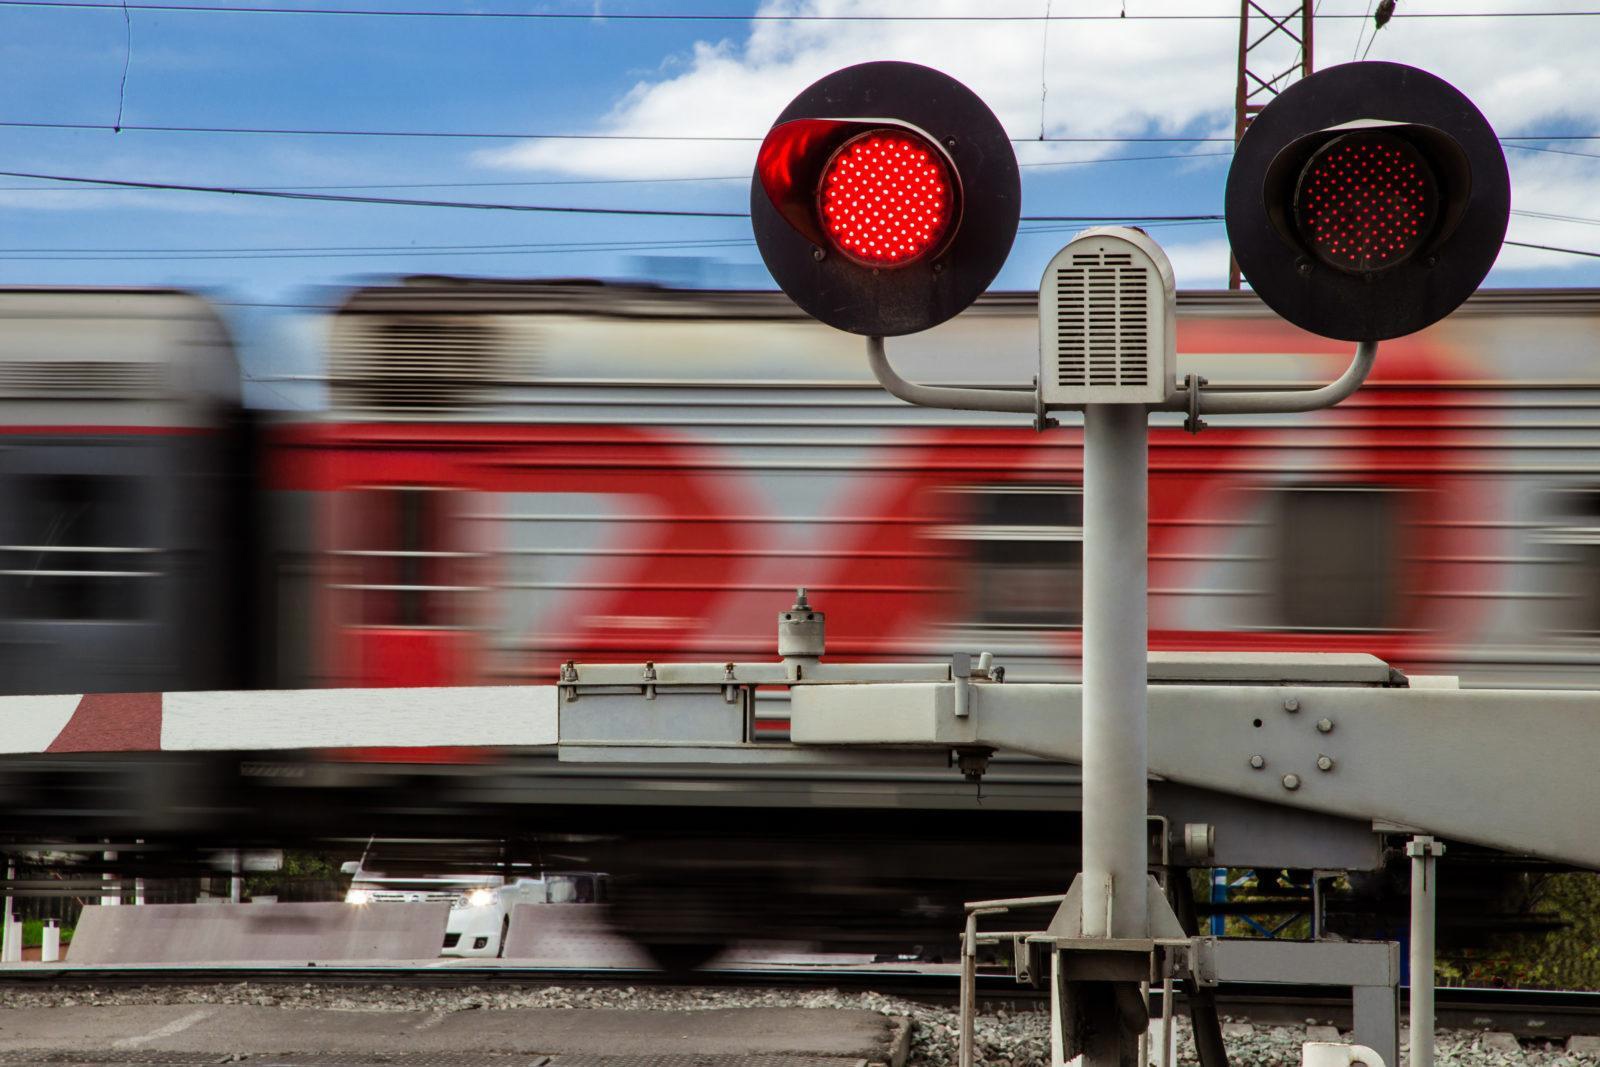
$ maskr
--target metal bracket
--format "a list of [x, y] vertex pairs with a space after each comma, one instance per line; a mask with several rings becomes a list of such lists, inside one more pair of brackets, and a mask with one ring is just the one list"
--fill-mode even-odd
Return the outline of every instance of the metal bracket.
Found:
[[1048, 415], [1048, 410], [1045, 404], [1042, 392], [1039, 388], [1039, 380], [1036, 375], [1033, 380], [1034, 400], [1034, 417], [1033, 424], [1036, 432], [1043, 432], [1048, 429], [1055, 428], [1060, 425], [1059, 420]]
[[1187, 395], [1187, 415], [1182, 427], [1192, 435], [1197, 435], [1209, 425], [1200, 417], [1201, 390], [1208, 384], [1208, 380], [1202, 376], [1191, 374], [1185, 376], [1184, 385]]

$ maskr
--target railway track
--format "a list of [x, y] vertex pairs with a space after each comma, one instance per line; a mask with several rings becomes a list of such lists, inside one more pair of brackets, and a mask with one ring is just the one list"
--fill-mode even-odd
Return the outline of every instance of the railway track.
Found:
[[[711, 970], [674, 974], [638, 968], [520, 966], [358, 966], [303, 964], [294, 966], [160, 967], [51, 967], [38, 965], [0, 970], [0, 999], [13, 990], [70, 992], [212, 985], [346, 989], [387, 987], [397, 989], [531, 989], [556, 987], [629, 988], [635, 987], [870, 992], [936, 1006], [955, 1006], [958, 978], [950, 967], [906, 966], [783, 966]], [[1600, 992], [1442, 987], [1435, 993], [1438, 1028], [1510, 1032], [1522, 1038], [1564, 1039], [1575, 1034], [1600, 1034]], [[1350, 1002], [1322, 987], [1225, 985], [1216, 990], [1219, 1010], [1228, 1017], [1264, 1025], [1300, 1025], [1309, 1021], [1349, 1029], [1351, 1022]], [[1016, 984], [1008, 974], [979, 974], [978, 996], [990, 1009], [1045, 1010], [1045, 992]], [[1175, 1004], [1180, 1013], [1188, 1009], [1181, 992]]]

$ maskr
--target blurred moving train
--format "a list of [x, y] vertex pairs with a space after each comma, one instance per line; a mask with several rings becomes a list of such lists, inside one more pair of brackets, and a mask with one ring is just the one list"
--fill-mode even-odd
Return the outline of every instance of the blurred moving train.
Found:
[[[903, 659], [992, 650], [1014, 680], [1071, 677], [1080, 643], [1081, 427], [1036, 432], [1014, 416], [914, 409], [871, 381], [860, 340], [814, 324], [777, 293], [687, 291], [597, 283], [418, 278], [356, 290], [325, 320], [324, 406], [296, 412], [241, 409], [239, 360], [216, 308], [192, 293], [153, 290], [0, 290], [0, 691], [26, 693], [550, 682], [563, 660], [773, 658], [773, 617], [802, 585], [828, 616], [830, 657]], [[1435, 328], [1382, 346], [1373, 378], [1351, 401], [1316, 415], [1218, 419], [1197, 437], [1158, 415], [1151, 434], [1151, 647], [1163, 650], [1369, 651], [1410, 672], [1462, 675], [1463, 685], [1600, 686], [1600, 291], [1484, 291]], [[978, 793], [952, 772], [589, 767], [513, 753], [466, 774], [473, 752], [353, 751], [311, 767], [277, 755], [225, 765], [127, 757], [0, 766], [0, 803], [16, 833], [232, 836], [225, 845], [294, 835], [456, 833], [522, 835], [533, 859], [618, 874], [619, 926], [650, 944], [685, 942], [689, 959], [739, 928], [872, 941], [887, 909], [923, 938], [949, 936], [963, 898], [1025, 894], [1070, 878], [1076, 768], [998, 760]], [[1180, 371], [1242, 388], [1320, 383], [1344, 368], [1350, 351], [1284, 325], [1247, 292], [1179, 294]], [[913, 380], [951, 384], [1026, 383], [1038, 369], [1035, 295], [994, 293], [945, 326], [889, 344], [896, 369]], [[1498, 881], [1467, 876], [1445, 882], [1481, 894], [1456, 912], [1481, 923]], [[314, 788], [357, 759], [371, 771], [329, 801]], [[783, 737], [783, 704], [769, 701], [756, 727]]]
[[[1040, 434], [1009, 416], [913, 409], [871, 382], [858, 339], [814, 325], [777, 293], [683, 291], [591, 283], [422, 278], [355, 290], [327, 323], [326, 408], [309, 412], [240, 412], [238, 360], [219, 316], [201, 297], [174, 291], [0, 290], [0, 559], [0, 685], [7, 693], [550, 681], [562, 660], [771, 655], [771, 617], [799, 584], [828, 612], [831, 656], [901, 658], [987, 648], [1019, 678], [1069, 676], [1078, 649], [1081, 431], [1072, 425]], [[1461, 674], [1464, 684], [1600, 687], [1600, 292], [1523, 290], [1482, 293], [1438, 327], [1383, 346], [1372, 382], [1343, 406], [1316, 415], [1221, 419], [1197, 437], [1159, 416], [1152, 434], [1151, 620], [1154, 649], [1367, 650], [1406, 670]], [[1180, 372], [1260, 385], [1325, 381], [1345, 365], [1346, 347], [1294, 331], [1245, 293], [1179, 295]], [[993, 294], [944, 327], [890, 344], [901, 373], [927, 382], [1023, 382], [1035, 371], [1038, 326], [1032, 294]]]

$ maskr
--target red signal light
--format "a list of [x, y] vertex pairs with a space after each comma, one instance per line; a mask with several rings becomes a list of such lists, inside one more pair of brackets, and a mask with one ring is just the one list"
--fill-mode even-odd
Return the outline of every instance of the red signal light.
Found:
[[940, 247], [951, 225], [955, 202], [954, 179], [940, 152], [921, 138], [900, 129], [878, 129], [859, 134], [840, 146], [826, 163], [816, 192], [820, 222], [831, 243], [847, 258], [871, 267], [895, 267], [912, 263]]
[[1355, 274], [1373, 273], [1403, 264], [1429, 240], [1439, 218], [1439, 188], [1433, 170], [1418, 150], [1405, 138], [1377, 131], [1364, 131], [1334, 138], [1315, 153], [1302, 170], [1294, 197], [1295, 222], [1306, 245], [1321, 261], [1338, 270]]
[[948, 75], [911, 63], [888, 61], [859, 64], [831, 73], [806, 88], [778, 115], [757, 153], [750, 193], [751, 226], [763, 261], [780, 288], [807, 314], [834, 328], [871, 337], [898, 336], [932, 328], [964, 310], [991, 283], [1006, 258], [1016, 234], [1021, 192], [1015, 156], [1004, 128], [980, 98]]

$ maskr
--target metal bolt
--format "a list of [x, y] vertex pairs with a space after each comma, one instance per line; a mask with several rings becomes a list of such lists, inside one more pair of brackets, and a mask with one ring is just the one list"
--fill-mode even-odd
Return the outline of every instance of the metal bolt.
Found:
[[814, 246], [812, 250], [812, 258], [816, 261], [820, 262], [824, 260], [826, 255], [825, 251], [822, 248]]
[[1284, 711], [1292, 713], [1297, 712], [1300, 708], [1300, 704], [1297, 698], [1291, 697], [1285, 699], [1283, 703]]
[[1290, 772], [1282, 777], [1282, 783], [1285, 789], [1291, 791], [1297, 790], [1301, 784], [1299, 776]]
[[946, 147], [952, 149], [956, 148], [957, 140], [953, 137], [948, 137], [945, 142]]
[[1258, 770], [1264, 768], [1266, 761], [1264, 756], [1259, 754], [1254, 754], [1249, 757], [1249, 765], [1254, 769]]
[[1316, 727], [1319, 732], [1326, 734], [1331, 733], [1334, 728], [1334, 724], [1332, 720], [1327, 718], [1323, 718], [1318, 720]]
[[1303, 260], [1298, 263], [1296, 268], [1299, 275], [1303, 277], [1311, 275], [1312, 267], [1308, 261]]
[[1430, 255], [1423, 260], [1423, 265], [1428, 268], [1432, 268], [1436, 266], [1438, 262], [1438, 257], [1435, 255]]
[[942, 273], [945, 268], [944, 262], [938, 262], [933, 265], [932, 269], [934, 273]]
[[1325, 755], [1319, 755], [1316, 760], [1316, 764], [1319, 770], [1325, 772], [1331, 771], [1335, 765], [1335, 761], [1332, 757]]

